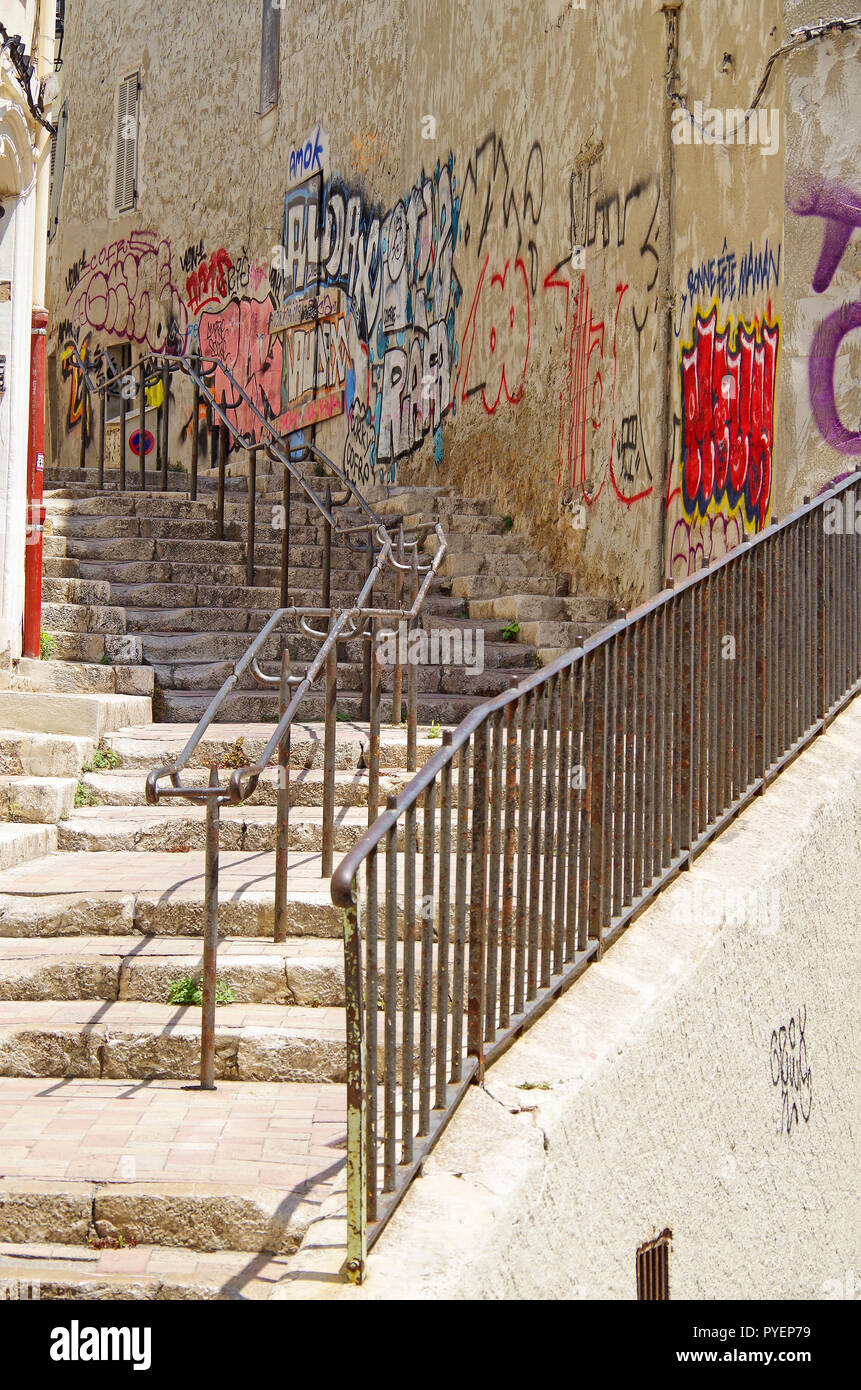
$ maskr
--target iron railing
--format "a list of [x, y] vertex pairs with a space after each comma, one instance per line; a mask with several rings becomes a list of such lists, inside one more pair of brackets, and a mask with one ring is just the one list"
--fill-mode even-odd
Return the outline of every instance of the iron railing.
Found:
[[860, 690], [858, 474], [854, 475], [707, 567], [674, 585], [509, 690], [471, 712], [338, 865], [331, 884], [333, 902], [343, 909], [347, 1014], [347, 1277], [362, 1280], [367, 1252], [470, 1084], [607, 947], [643, 908]]
[[[184, 373], [193, 382], [193, 427], [189, 496], [195, 500], [198, 488], [197, 423], [201, 398], [219, 422], [216, 508], [217, 538], [224, 538], [225, 466], [230, 444], [248, 451], [246, 567], [249, 587], [255, 583], [254, 542], [256, 515], [256, 455], [261, 449], [283, 469], [282, 503], [281, 602], [220, 686], [175, 762], [150, 771], [145, 787], [148, 805], [179, 799], [206, 807], [202, 1019], [200, 1078], [203, 1089], [213, 1088], [215, 1067], [215, 1012], [220, 816], [222, 806], [243, 804], [255, 792], [262, 774], [275, 759], [278, 767], [274, 939], [286, 940], [288, 924], [289, 759], [291, 726], [305, 697], [322, 676], [325, 680], [321, 854], [321, 876], [330, 876], [334, 858], [336, 739], [339, 647], [348, 640], [364, 641], [362, 717], [369, 720], [371, 733], [365, 757], [369, 773], [369, 820], [378, 813], [381, 699], [380, 661], [373, 656], [381, 622], [417, 624], [428, 592], [448, 550], [441, 525], [429, 522], [405, 534], [401, 518], [389, 517], [387, 526], [337, 465], [312, 444], [286, 448], [272, 423], [266, 419], [223, 363], [212, 358], [155, 354], [141, 358], [132, 371], [116, 372], [106, 355], [89, 364], [71, 347], [83, 386], [81, 468], [86, 468], [87, 422], [93, 395], [99, 399], [99, 487], [105, 489], [106, 417], [108, 395], [120, 394], [119, 487], [126, 489], [125, 386], [132, 381], [139, 396], [140, 488], [146, 489], [145, 439], [147, 385], [163, 382], [161, 490], [168, 491], [169, 385], [174, 372]], [[217, 761], [210, 761], [209, 785], [183, 783], [182, 776], [206, 733], [247, 671], [259, 684], [279, 687], [279, 718], [270, 738], [256, 762], [232, 770], [223, 782]], [[291, 483], [296, 482], [323, 524], [320, 606], [289, 603]], [[344, 607], [331, 604], [332, 535], [366, 556], [365, 578], [354, 601]], [[407, 769], [415, 772], [417, 752], [417, 681], [415, 667], [408, 664], [406, 709]], [[320, 643], [303, 676], [291, 674], [287, 624]], [[329, 481], [322, 499], [299, 466], [311, 460], [344, 487], [344, 495], [333, 500]], [[391, 720], [400, 727], [402, 722], [403, 656], [399, 643], [393, 674]], [[259, 660], [268, 641], [278, 633], [282, 638], [280, 675], [263, 672]], [[255, 419], [265, 439], [257, 442], [241, 434], [230, 414], [241, 404]], [[376, 606], [373, 591], [388, 574], [395, 576], [395, 607]], [[223, 372], [235, 399], [218, 402], [208, 382]], [[357, 510], [362, 520], [342, 525], [334, 512], [349, 505]], [[423, 561], [422, 546], [431, 531], [436, 536], [435, 554]]]

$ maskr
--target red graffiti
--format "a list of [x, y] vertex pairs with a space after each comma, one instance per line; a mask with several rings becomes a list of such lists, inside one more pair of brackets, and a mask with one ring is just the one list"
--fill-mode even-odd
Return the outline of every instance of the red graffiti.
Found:
[[741, 503], [748, 525], [758, 531], [765, 523], [770, 503], [776, 371], [779, 340], [779, 323], [770, 321], [770, 304], [766, 321], [749, 329], [740, 324], [734, 335], [730, 322], [720, 331], [716, 304], [706, 317], [696, 313], [690, 346], [683, 345], [680, 360], [682, 406], [681, 473], [683, 507], [687, 516], [705, 516], [709, 508], [726, 500], [732, 513]]
[[[281, 385], [282, 351], [279, 339], [268, 331], [273, 302], [268, 298], [261, 301], [249, 299], [235, 300], [219, 311], [208, 311], [202, 314], [199, 323], [200, 350], [204, 355], [219, 359], [243, 388], [265, 419], [275, 419], [281, 412]], [[235, 412], [233, 419], [238, 430], [246, 436], [259, 439], [261, 431], [259, 421], [243, 399], [235, 393], [232, 384], [219, 365], [214, 371], [214, 393], [219, 401], [224, 400], [228, 409]]]
[[506, 261], [503, 271], [488, 274], [489, 254], [484, 259], [462, 340], [460, 357], [463, 373], [460, 401], [479, 393], [485, 410], [490, 415], [494, 414], [503, 395], [510, 404], [518, 403], [522, 398], [529, 353], [531, 333], [529, 284], [525, 264], [518, 257], [509, 277], [511, 262]]
[[571, 281], [558, 277], [562, 267], [558, 267], [544, 278], [544, 289], [565, 289], [566, 307], [564, 338], [566, 349], [565, 374], [561, 391], [558, 436], [559, 486], [581, 489], [586, 502], [592, 503], [603, 488], [603, 477], [598, 487], [594, 487], [593, 464], [595, 437], [601, 427], [601, 410], [603, 398], [603, 378], [601, 370], [604, 348], [605, 328], [603, 320], [595, 321], [585, 277], [581, 272], [578, 286], [573, 295]]
[[192, 313], [196, 313], [207, 304], [220, 302], [227, 294], [227, 273], [232, 267], [232, 261], [226, 250], [222, 247], [211, 254], [208, 264], [205, 260], [187, 277], [186, 284], [187, 297]]

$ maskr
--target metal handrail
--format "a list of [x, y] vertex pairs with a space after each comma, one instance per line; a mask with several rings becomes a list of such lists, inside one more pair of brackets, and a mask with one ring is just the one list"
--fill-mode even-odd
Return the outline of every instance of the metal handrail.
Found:
[[[471, 1083], [618, 935], [668, 883], [861, 691], [861, 531], [856, 522], [861, 468], [701, 570], [667, 588], [516, 685], [471, 711], [340, 861], [331, 878], [331, 901], [343, 911], [347, 1018], [347, 1277], [362, 1281], [366, 1256]], [[826, 528], [824, 508], [836, 502], [851, 522]], [[378, 1008], [382, 1009], [386, 1060], [377, 1062]], [[726, 633], [738, 634], [731, 662], [719, 648]], [[384, 1134], [377, 1136], [377, 1091], [385, 1105]], [[415, 950], [421, 949], [420, 997], [416, 997]], [[403, 961], [397, 946], [402, 917]]]

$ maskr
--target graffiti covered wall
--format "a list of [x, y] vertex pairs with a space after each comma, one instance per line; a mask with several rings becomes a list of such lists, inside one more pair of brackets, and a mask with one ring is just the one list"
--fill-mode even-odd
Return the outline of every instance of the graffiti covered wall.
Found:
[[[281, 70], [291, 72], [290, 96], [265, 117], [256, 115], [257, 14], [171, 0], [171, 48], [151, 34], [141, 49], [146, 7], [133, 0], [121, 35], [92, 0], [70, 18], [66, 40], [80, 65], [78, 91], [70, 91], [69, 152], [58, 235], [50, 250], [59, 457], [77, 461], [76, 431], [93, 425], [69, 348], [182, 349], [212, 357], [211, 382], [245, 436], [258, 440], [264, 418], [289, 438], [312, 437], [361, 486], [428, 481], [487, 498], [529, 532], [548, 567], [571, 575], [574, 586], [635, 602], [669, 576], [686, 574], [758, 530], [816, 477], [826, 481], [857, 454], [857, 292], [851, 292], [859, 205], [848, 154], [824, 150], [837, 118], [796, 171], [780, 65], [747, 142], [724, 139], [783, 29], [781, 0], [682, 6], [678, 62], [696, 122], [673, 112], [671, 139], [665, 93], [666, 19], [632, 0], [523, 8], [445, 1], [434, 12], [385, 0], [356, 25], [351, 6], [333, 0], [326, 11], [338, 81], [324, 84], [301, 59], [301, 37], [316, 21], [312, 0], [300, 0], [281, 37]], [[141, 64], [138, 204], [133, 214], [114, 216], [109, 203], [113, 116], [104, 97], [115, 73]], [[186, 127], [181, 55], [207, 68], [209, 121]], [[195, 427], [207, 458], [207, 419], [191, 420], [191, 395], [176, 381], [170, 458], [180, 458]], [[792, 58], [810, 86], [827, 91], [840, 40], [831, 57]], [[723, 142], [700, 134], [710, 117]], [[797, 244], [809, 284], [800, 291]]]

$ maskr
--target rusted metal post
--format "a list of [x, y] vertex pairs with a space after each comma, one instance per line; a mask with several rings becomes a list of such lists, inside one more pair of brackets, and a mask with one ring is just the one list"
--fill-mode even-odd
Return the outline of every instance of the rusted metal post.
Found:
[[161, 491], [168, 491], [169, 453], [169, 424], [170, 368], [165, 362], [162, 367], [162, 466]]
[[99, 489], [104, 491], [105, 479], [106, 420], [107, 390], [107, 384], [100, 393], [99, 436]]
[[477, 1080], [482, 1080], [484, 1073], [484, 1022], [486, 1007], [486, 979], [485, 958], [487, 917], [488, 783], [488, 725], [485, 721], [476, 729], [474, 741], [475, 754], [473, 792], [468, 971], [467, 1052], [478, 1059]]
[[217, 526], [217, 540], [224, 540], [224, 535], [225, 484], [226, 476], [226, 461], [228, 449], [228, 432], [226, 424], [221, 421], [218, 431], [219, 446], [218, 451], [217, 512], [216, 518]]
[[[396, 726], [401, 725], [402, 697], [402, 680], [401, 621], [398, 620], [396, 633], [391, 712], [391, 723]], [[404, 586], [405, 579], [403, 569], [398, 568], [396, 574], [395, 610], [399, 612], [403, 606]], [[395, 550], [395, 558], [400, 565], [404, 563], [404, 548], [403, 527], [400, 525]]]
[[255, 532], [256, 510], [256, 452], [253, 448], [249, 453], [247, 524], [246, 547], [246, 583], [248, 587], [254, 587], [255, 561]]
[[[278, 748], [277, 769], [278, 781], [277, 794], [274, 927], [274, 941], [286, 941], [288, 933], [287, 898], [290, 787], [289, 776], [291, 730], [289, 724]], [[289, 648], [285, 647], [281, 656], [279, 695], [279, 721], [283, 717], [290, 700], [290, 657]]]
[[[365, 1073], [360, 912], [353, 884], [353, 903], [343, 911], [346, 1011], [347, 1131], [346, 1183], [347, 1187], [347, 1250], [345, 1271], [349, 1282], [361, 1283], [364, 1276], [366, 1257], [367, 1202], [366, 1101], [364, 1082]], [[372, 1007], [376, 1008], [376, 1000], [372, 1000]]]
[[141, 490], [146, 490], [146, 456], [145, 449], [146, 427], [146, 362], [142, 357], [139, 367], [139, 417], [138, 440], [139, 466], [139, 477]]
[[[367, 642], [363, 648], [362, 679], [362, 697], [360, 711], [360, 719], [367, 722], [370, 718], [372, 670], [372, 642]], [[369, 577], [373, 568], [374, 554], [373, 531], [369, 528], [367, 534], [365, 580]], [[373, 589], [368, 594], [368, 605], [373, 607]]]
[[326, 656], [325, 699], [323, 810], [321, 868], [322, 877], [330, 877], [333, 868], [334, 834], [337, 688], [337, 669], [338, 663], [337, 644], [333, 644]]
[[200, 389], [196, 380], [193, 387], [192, 415], [191, 469], [190, 474], [190, 500], [197, 501], [198, 483], [199, 449], [199, 413]]
[[[324, 530], [322, 560], [322, 606], [328, 609], [331, 605], [331, 564], [332, 530], [331, 524], [328, 519], [324, 523]], [[327, 510], [331, 515], [332, 499], [331, 486], [327, 484], [325, 495], [325, 503]]]
[[[415, 773], [417, 764], [417, 696], [418, 674], [417, 665], [409, 648], [409, 635], [413, 628], [413, 624], [417, 621], [414, 617], [408, 625], [407, 678], [407, 770]], [[412, 609], [418, 593], [418, 555], [417, 546], [412, 555], [409, 583], [409, 604]]]
[[120, 413], [119, 428], [119, 482], [120, 490], [124, 492], [126, 488], [127, 446], [126, 438], [127, 426], [128, 400], [126, 394], [126, 381], [133, 382], [133, 377], [120, 377], [120, 396], [119, 409]]
[[[201, 1034], [200, 1089], [211, 1090], [215, 1088], [214, 1074], [215, 1062], [215, 1015], [217, 972], [219, 837], [220, 804], [218, 797], [213, 795], [206, 801], [206, 836], [205, 859], [203, 965]], [[209, 788], [218, 785], [218, 771], [216, 765], [210, 765]]]
[[288, 606], [289, 598], [289, 567], [290, 533], [291, 483], [291, 475], [288, 469], [284, 468], [282, 483], [282, 525], [280, 562], [281, 566], [281, 584], [280, 605], [283, 609]]
[[380, 619], [373, 619], [368, 647], [370, 655], [371, 677], [369, 696], [369, 737], [367, 755], [368, 777], [368, 825], [372, 824], [378, 815], [379, 801], [380, 734], [380, 714], [382, 670], [378, 638], [380, 627]]
[[80, 453], [80, 470], [86, 470], [87, 428], [87, 422], [90, 409], [90, 394], [82, 373], [81, 400], [81, 430]]

